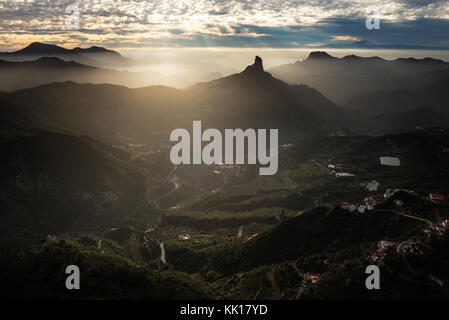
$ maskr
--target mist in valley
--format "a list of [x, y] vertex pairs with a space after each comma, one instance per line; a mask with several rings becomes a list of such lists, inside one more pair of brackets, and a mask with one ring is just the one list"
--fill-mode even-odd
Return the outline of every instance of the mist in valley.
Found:
[[[274, 48], [181, 48], [123, 49], [118, 52], [121, 56], [112, 56], [102, 53], [95, 53], [73, 52], [61, 54], [56, 53], [28, 54], [10, 54], [0, 53], [0, 91], [11, 91], [53, 82], [73, 81], [80, 83], [109, 83], [134, 88], [156, 85], [162, 85], [182, 89], [187, 88], [199, 82], [205, 82], [227, 76], [239, 72], [257, 55], [263, 57], [265, 69], [270, 72], [280, 66], [306, 60], [311, 51], [324, 50], [331, 55], [339, 58], [349, 55], [356, 55], [362, 57], [379, 57], [389, 60], [412, 57], [419, 59], [429, 57], [449, 61], [449, 54], [445, 51], [415, 50], [373, 50], [351, 49], [316, 49], [294, 48], [290, 49]], [[316, 79], [310, 78], [301, 79], [301, 83], [316, 86]], [[56, 58], [68, 62], [64, 64], [54, 59], [43, 59], [46, 61], [35, 61], [44, 58]], [[281, 75], [281, 79], [290, 82], [294, 82], [287, 76]], [[324, 68], [320, 73], [327, 72]], [[14, 64], [5, 62], [17, 62]]]

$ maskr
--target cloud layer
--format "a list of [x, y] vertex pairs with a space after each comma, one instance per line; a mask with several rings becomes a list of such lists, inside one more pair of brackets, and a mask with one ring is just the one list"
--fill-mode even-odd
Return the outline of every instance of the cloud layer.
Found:
[[[332, 1], [328, 0], [153, 0], [149, 1], [99, 0], [76, 1], [64, 0], [1, 0], [0, 5], [0, 42], [2, 50], [13, 50], [35, 41], [58, 43], [69, 45], [101, 45], [118, 48], [163, 47], [214, 47], [218, 46], [235, 47], [327, 47], [342, 48], [346, 47], [369, 48], [432, 48], [449, 49], [449, 7], [446, 0], [381, 0], [377, 1], [347, 0]], [[75, 4], [80, 8], [80, 30], [69, 30], [66, 26], [66, 7]], [[377, 6], [382, 26], [379, 30], [366, 30], [365, 23], [369, 6]]]

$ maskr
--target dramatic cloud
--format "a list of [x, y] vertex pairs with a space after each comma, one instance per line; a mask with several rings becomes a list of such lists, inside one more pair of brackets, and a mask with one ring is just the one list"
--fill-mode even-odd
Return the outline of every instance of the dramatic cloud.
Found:
[[[1, 0], [0, 5], [0, 42], [3, 50], [13, 50], [35, 40], [69, 45], [106, 45], [114, 47], [175, 47], [179, 46], [200, 47], [226, 46], [231, 47], [276, 47], [349, 46], [355, 42], [355, 46], [384, 47], [449, 48], [448, 32], [449, 8], [447, 1], [415, 0], [380, 0], [376, 1], [350, 0], [201, 0], [131, 0], [91, 0], [83, 1], [55, 0]], [[66, 29], [66, 7], [75, 4], [80, 8], [80, 30], [70, 30]], [[370, 6], [377, 6], [382, 24], [380, 30], [366, 30], [365, 21]]]

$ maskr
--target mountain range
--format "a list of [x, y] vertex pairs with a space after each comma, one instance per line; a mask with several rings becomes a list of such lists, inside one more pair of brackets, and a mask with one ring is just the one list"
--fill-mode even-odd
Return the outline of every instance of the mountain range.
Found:
[[0, 52], [0, 59], [4, 60], [13, 61], [35, 60], [44, 57], [57, 57], [66, 61], [75, 61], [84, 64], [95, 66], [125, 66], [131, 63], [130, 59], [124, 58], [119, 52], [111, 50], [102, 47], [94, 46], [87, 48], [76, 47], [71, 49], [67, 49], [57, 45], [42, 43], [38, 42], [34, 42], [26, 47], [16, 51], [10, 52]]
[[[47, 56], [28, 61], [0, 61], [0, 69], [4, 82], [0, 96], [0, 230], [1, 296], [10, 298], [95, 299], [342, 299], [449, 298], [445, 285], [448, 281], [449, 208], [447, 204], [449, 161], [449, 135], [447, 119], [447, 63], [432, 59], [399, 59], [394, 61], [351, 56], [341, 59], [320, 52], [312, 53], [306, 61], [266, 72], [260, 57], [240, 72], [224, 77], [213, 75], [211, 80], [180, 89], [162, 86], [129, 87], [110, 83], [85, 83], [124, 77], [126, 73]], [[194, 120], [202, 120], [203, 127], [226, 128], [279, 128], [279, 172], [272, 176], [260, 176], [253, 165], [172, 165], [169, 159], [171, 130], [178, 128], [190, 129]], [[66, 290], [64, 268], [75, 263], [82, 271], [82, 290]], [[382, 277], [382, 290], [365, 290], [366, 265], [378, 264]], [[39, 45], [32, 45], [26, 52], [52, 51], [64, 55], [86, 54]], [[341, 89], [346, 96], [339, 105], [326, 95]], [[400, 166], [384, 166], [379, 157], [396, 157]], [[20, 90], [5, 89], [6, 83], [13, 80]], [[383, 81], [386, 73], [399, 82]]]
[[178, 127], [190, 128], [193, 120], [202, 119], [205, 125], [221, 129], [234, 127], [251, 128], [279, 128], [281, 133], [281, 141], [291, 141], [301, 136], [317, 133], [331, 133], [342, 125], [345, 118], [345, 112], [313, 88], [303, 85], [289, 85], [277, 79], [263, 70], [262, 60], [257, 57], [255, 63], [240, 73], [208, 82], [198, 84], [184, 90], [157, 86], [134, 89], [106, 84], [99, 85], [87, 84], [78, 84], [73, 82], [55, 83], [17, 91], [6, 94], [5, 99], [25, 106], [29, 112], [46, 117], [81, 134], [86, 134], [114, 144], [120, 144], [129, 139], [146, 143], [167, 142], [169, 132]]
[[97, 67], [80, 63], [74, 60], [66, 61], [57, 57], [46, 57], [41, 57], [36, 60], [14, 61], [8, 61], [0, 60], [0, 90], [11, 91], [33, 87], [44, 84], [65, 81], [74, 81], [80, 83], [106, 83], [124, 85], [133, 88], [141, 87], [158, 84], [164, 84], [176, 87], [182, 87], [189, 83], [187, 80], [176, 76], [167, 76], [155, 71], [136, 72], [120, 71], [108, 68]]
[[[9, 94], [25, 105], [38, 104], [55, 105], [56, 102], [46, 101], [46, 94], [40, 94], [39, 90], [51, 90], [52, 85], [63, 91], [53, 98], [61, 104], [69, 104], [64, 87], [79, 87], [80, 94], [87, 88], [86, 95], [92, 98], [80, 98], [83, 105], [90, 105], [92, 99], [99, 100], [95, 105], [100, 106], [105, 103], [93, 91], [92, 86], [85, 83], [100, 84], [113, 84], [137, 89], [130, 91], [129, 100], [119, 97], [111, 102], [113, 106], [122, 100], [121, 109], [126, 105], [131, 105], [130, 113], [136, 107], [151, 113], [157, 103], [171, 107], [183, 104], [183, 109], [192, 111], [190, 115], [171, 118], [173, 124], [182, 122], [184, 126], [197, 113], [208, 113], [207, 119], [212, 127], [227, 123], [243, 126], [280, 126], [288, 137], [319, 132], [330, 133], [337, 131], [365, 134], [380, 134], [418, 127], [441, 126], [449, 122], [447, 106], [449, 79], [449, 63], [433, 58], [387, 60], [377, 57], [364, 58], [353, 55], [337, 58], [323, 52], [311, 52], [307, 59], [271, 69], [269, 74], [257, 66], [227, 77], [215, 73], [209, 81], [188, 87], [184, 90], [148, 88], [149, 85], [162, 84], [172, 87], [185, 87], [190, 82], [177, 76], [166, 76], [154, 71], [138, 72], [121, 71], [88, 65], [70, 59], [75, 55], [92, 56], [99, 54], [117, 58], [122, 57], [117, 52], [99, 47], [66, 49], [58, 46], [39, 43], [34, 43], [21, 50], [0, 55], [0, 59], [6, 57], [24, 60], [23, 56], [40, 58], [24, 61], [0, 61], [0, 91], [12, 91], [40, 86], [32, 89]], [[164, 131], [173, 127], [154, 120], [158, 117], [147, 118], [145, 122], [154, 126], [157, 131]], [[164, 92], [160, 98], [158, 90], [176, 92], [173, 98], [167, 96], [168, 102], [162, 102]], [[394, 126], [389, 119], [394, 118], [396, 114], [405, 121], [399, 126]], [[144, 125], [120, 124], [135, 131]], [[19, 95], [30, 96], [32, 103], [23, 99]], [[55, 84], [54, 83], [72, 81], [79, 84]], [[99, 86], [99, 91], [106, 93], [106, 86]], [[143, 102], [144, 96], [155, 103]], [[108, 141], [112, 141], [111, 136], [117, 136], [116, 132], [109, 135]], [[79, 127], [84, 125], [72, 123], [71, 126]], [[128, 115], [119, 114], [124, 120]], [[119, 92], [128, 91], [120, 87]], [[206, 112], [211, 105], [216, 106]], [[128, 135], [126, 128], [122, 134]], [[92, 130], [87, 130], [87, 134], [92, 134]], [[406, 117], [401, 114], [410, 112]], [[233, 106], [238, 106], [237, 110], [233, 110]], [[112, 92], [106, 95], [114, 96]]]
[[292, 64], [284, 65], [271, 69], [270, 72], [276, 77], [287, 82], [296, 84], [305, 83], [314, 87], [332, 100], [342, 105], [347, 105], [349, 100], [361, 94], [369, 92], [392, 90], [404, 90], [417, 89], [430, 84], [439, 79], [439, 71], [447, 76], [449, 72], [449, 63], [437, 59], [429, 58], [420, 59], [410, 58], [400, 58], [393, 60], [388, 60], [378, 57], [362, 57], [351, 55], [340, 58], [333, 57], [325, 52], [319, 51], [310, 53], [309, 57], [303, 61], [298, 61]]

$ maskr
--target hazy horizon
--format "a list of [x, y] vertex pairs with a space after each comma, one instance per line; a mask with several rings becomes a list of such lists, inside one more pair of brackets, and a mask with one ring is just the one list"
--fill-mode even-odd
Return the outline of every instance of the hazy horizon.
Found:
[[[324, 51], [335, 57], [341, 58], [348, 55], [355, 55], [363, 57], [370, 57], [377, 56], [387, 60], [393, 60], [399, 58], [411, 58], [422, 59], [427, 57], [449, 61], [449, 50], [410, 50], [388, 49], [362, 49], [348, 48], [344, 49], [328, 48], [237, 48], [218, 47], [198, 48], [187, 47], [183, 48], [156, 48], [112, 49], [118, 52], [124, 57], [130, 59], [130, 64], [120, 64], [106, 65], [101, 67], [113, 70], [145, 73], [146, 79], [143, 83], [129, 84], [126, 80], [123, 84], [131, 88], [135, 88], [150, 85], [165, 85], [181, 89], [188, 87], [196, 83], [207, 81], [241, 72], [249, 65], [253, 63], [256, 55], [262, 57], [264, 69], [268, 71], [273, 68], [305, 60], [312, 51]], [[19, 56], [13, 59], [24, 60], [35, 60], [37, 56], [27, 57]], [[56, 44], [64, 48], [69, 49], [75, 48], [66, 44]], [[10, 60], [6, 56], [0, 58], [0, 60]], [[68, 61], [73, 58], [63, 58]], [[88, 46], [81, 45], [82, 49]], [[90, 65], [81, 61], [80, 63]], [[117, 79], [112, 82], [117, 83]]]
[[407, 58], [412, 57], [418, 59], [426, 58], [427, 57], [449, 61], [449, 50], [422, 50], [348, 49], [318, 48], [229, 48], [216, 47], [212, 48], [158, 48], [144, 49], [118, 50], [123, 56], [135, 59], [138, 63], [137, 67], [123, 69], [136, 71], [151, 70], [157, 71], [166, 75], [193, 76], [200, 76], [215, 72], [221, 73], [225, 76], [233, 73], [242, 71], [247, 65], [252, 64], [256, 55], [260, 56], [263, 60], [265, 71], [284, 64], [289, 64], [306, 59], [311, 52], [316, 51], [324, 51], [333, 56], [340, 58], [352, 54], [364, 57], [378, 56], [387, 60], [393, 60], [399, 58]]
[[[156, 71], [165, 76], [176, 76], [186, 78], [191, 82], [207, 80], [210, 73], [230, 74], [241, 71], [254, 60], [255, 55], [261, 56], [266, 70], [281, 65], [305, 59], [311, 51], [326, 51], [330, 54], [339, 57], [351, 54], [363, 56], [379, 56], [386, 59], [415, 57], [419, 58], [430, 57], [449, 61], [449, 41], [447, 34], [449, 19], [449, 8], [444, 0], [415, 1], [393, 0], [359, 0], [319, 1], [284, 0], [276, 1], [254, 0], [248, 1], [196, 0], [132, 1], [92, 0], [75, 3], [64, 1], [5, 0], [0, 3], [0, 51], [16, 51], [33, 42], [50, 43], [68, 48], [98, 46], [117, 51], [138, 61], [132, 68], [118, 64], [110, 67], [116, 69], [134, 71]], [[369, 29], [368, 23], [378, 19], [378, 26]]]
[[[205, 47], [312, 48], [317, 47], [383, 49], [449, 49], [447, 33], [449, 9], [445, 0], [410, 1], [398, 0], [369, 0], [313, 1], [289, 0], [272, 1], [258, 0], [245, 1], [199, 0], [130, 1], [92, 0], [73, 3], [62, 0], [50, 1], [16, 0], [0, 1], [0, 14], [2, 18], [0, 25], [0, 51], [14, 50], [31, 42], [39, 41], [66, 45], [72, 47], [82, 44], [89, 46], [96, 45], [117, 49], [159, 47]], [[366, 21], [372, 18], [380, 19], [379, 28], [367, 29]]]

